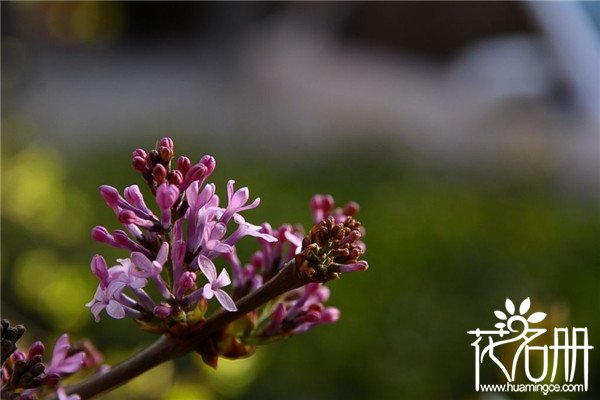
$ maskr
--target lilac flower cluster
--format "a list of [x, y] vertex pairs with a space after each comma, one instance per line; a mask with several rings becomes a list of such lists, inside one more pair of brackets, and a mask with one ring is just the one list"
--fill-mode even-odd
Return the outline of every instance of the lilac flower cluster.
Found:
[[[91, 268], [99, 283], [93, 298], [87, 305], [98, 323], [103, 312], [116, 319], [133, 318], [144, 330], [164, 335], [148, 348], [111, 370], [103, 366], [88, 380], [69, 388], [60, 387], [61, 380], [83, 369], [100, 365], [103, 356], [88, 342], [72, 345], [65, 333], [56, 342], [50, 363], [43, 364], [45, 348], [41, 342], [34, 342], [26, 353], [18, 349], [16, 343], [25, 331], [21, 325], [12, 326], [4, 319], [1, 324], [2, 354], [1, 399], [35, 400], [43, 396], [65, 400], [85, 398], [116, 386], [158, 364], [193, 351], [199, 353], [207, 364], [216, 368], [218, 357], [238, 358], [251, 354], [257, 346], [306, 331], [318, 325], [333, 323], [340, 318], [340, 310], [325, 305], [331, 292], [323, 284], [347, 272], [365, 271], [368, 267], [367, 262], [359, 259], [365, 251], [363, 227], [354, 217], [358, 211], [357, 203], [348, 203], [344, 208], [335, 208], [331, 195], [315, 195], [311, 201], [314, 225], [305, 235], [303, 227], [284, 224], [275, 230], [267, 223], [256, 225], [246, 221], [241, 213], [259, 206], [260, 198], [251, 201], [247, 187], [236, 189], [232, 179], [226, 183], [226, 202], [221, 203], [214, 184], [206, 182], [217, 165], [213, 157], [204, 155], [195, 165], [184, 155], [174, 162], [174, 146], [171, 138], [162, 138], [151, 152], [136, 148], [132, 156], [132, 164], [148, 184], [155, 205], [148, 206], [140, 188], [134, 185], [125, 188], [122, 193], [110, 186], [100, 186], [100, 194], [124, 228], [111, 231], [99, 225], [91, 229], [94, 240], [127, 251], [127, 257], [118, 259], [110, 267], [104, 257], [98, 254], [92, 257]], [[236, 246], [246, 235], [254, 238], [259, 248], [245, 264], [240, 261]], [[208, 316], [209, 301], [214, 298], [221, 307]], [[224, 268], [217, 268], [217, 264], [227, 264], [232, 275]]]
[[[251, 294], [273, 278], [288, 263], [293, 261], [307, 269], [316, 268], [320, 279], [278, 297], [277, 301], [246, 314], [247, 325], [237, 330], [227, 329], [216, 352], [233, 358], [253, 350], [245, 346], [305, 331], [317, 325], [336, 321], [340, 314], [336, 308], [323, 306], [329, 296], [329, 290], [321, 284], [343, 272], [364, 271], [367, 267], [367, 262], [356, 260], [365, 250], [360, 238], [364, 232], [353, 217], [358, 211], [358, 205], [352, 202], [340, 209], [334, 209], [332, 196], [316, 195], [311, 202], [315, 226], [305, 238], [302, 228], [285, 224], [274, 230], [268, 223], [256, 225], [246, 221], [241, 213], [259, 206], [260, 198], [250, 201], [248, 188], [235, 189], [233, 180], [228, 181], [226, 203], [221, 205], [215, 184], [206, 182], [216, 167], [215, 158], [205, 155], [193, 166], [189, 158], [183, 156], [174, 161], [174, 146], [171, 138], [162, 138], [154, 150], [147, 152], [139, 148], [132, 153], [132, 166], [142, 174], [148, 185], [158, 212], [148, 206], [138, 185], [129, 186], [121, 193], [111, 186], [100, 186], [100, 193], [106, 203], [114, 212], [123, 228], [111, 232], [100, 225], [92, 229], [92, 236], [95, 240], [127, 251], [129, 255], [110, 267], [100, 254], [93, 257], [90, 267], [100, 282], [93, 298], [87, 305], [98, 322], [103, 309], [112, 318], [132, 317], [148, 331], [179, 336], [204, 322], [209, 300], [215, 298], [222, 308], [229, 312], [237, 312], [236, 301]], [[248, 235], [257, 241], [260, 248], [245, 265], [239, 259], [235, 245]], [[231, 272], [216, 268], [219, 262], [228, 264]], [[230, 293], [224, 289], [232, 285]]]
[[7, 320], [2, 320], [2, 369], [1, 373], [2, 393], [2, 399], [21, 400], [31, 400], [39, 398], [43, 392], [57, 390], [57, 395], [60, 400], [76, 400], [80, 397], [76, 395], [67, 396], [62, 388], [58, 388], [61, 379], [85, 369], [100, 365], [103, 359], [101, 354], [87, 341], [77, 345], [71, 345], [68, 334], [61, 335], [55, 345], [50, 363], [46, 366], [43, 362], [45, 347], [43, 343], [39, 341], [34, 342], [25, 353], [17, 349], [16, 342], [24, 333], [24, 329], [22, 325], [11, 326]]
[[[236, 243], [245, 236], [253, 236], [267, 242], [274, 242], [277, 238], [261, 232], [261, 228], [246, 221], [239, 213], [259, 206], [260, 198], [250, 202], [248, 188], [235, 189], [233, 179], [227, 183], [227, 205], [220, 207], [215, 185], [204, 183], [214, 170], [216, 163], [212, 156], [204, 156], [193, 167], [188, 157], [179, 157], [176, 169], [171, 169], [173, 154], [173, 141], [165, 137], [158, 144], [157, 149], [147, 153], [141, 149], [133, 151], [133, 166], [141, 172], [149, 185], [160, 213], [156, 215], [147, 205], [139, 187], [135, 185], [125, 188], [122, 197], [114, 187], [102, 186], [100, 192], [108, 206], [112, 208], [125, 230], [116, 230], [111, 233], [104, 227], [96, 226], [91, 233], [95, 240], [129, 251], [129, 257], [117, 260], [118, 264], [109, 268], [104, 257], [95, 255], [90, 266], [100, 282], [93, 300], [88, 305], [98, 322], [102, 309], [114, 318], [131, 317], [141, 319], [174, 317], [185, 320], [185, 313], [194, 310], [200, 300], [215, 297], [225, 310], [236, 311], [235, 303], [223, 288], [232, 282], [226, 269], [219, 274], [213, 260], [231, 254]], [[161, 297], [160, 302], [155, 302], [145, 289], [150, 280]], [[230, 221], [238, 226], [232, 233], [226, 234]], [[202, 275], [208, 281], [199, 285]], [[165, 277], [165, 264], [170, 264]]]

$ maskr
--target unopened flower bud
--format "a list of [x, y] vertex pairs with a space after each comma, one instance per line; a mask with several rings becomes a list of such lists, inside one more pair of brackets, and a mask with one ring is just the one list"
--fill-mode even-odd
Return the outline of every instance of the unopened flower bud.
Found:
[[250, 265], [251, 265], [257, 269], [260, 268], [263, 263], [263, 253], [259, 252], [255, 252], [251, 257], [250, 261]]
[[163, 163], [169, 163], [173, 157], [174, 155], [173, 149], [168, 147], [163, 146], [159, 147], [158, 152]]
[[129, 246], [131, 242], [131, 240], [127, 234], [127, 233], [121, 230], [115, 230], [113, 233], [113, 237], [115, 241], [115, 242], [124, 247]]
[[26, 359], [23, 359], [19, 357], [19, 358], [15, 360], [15, 362], [14, 371], [20, 374], [23, 374], [27, 369], [27, 363]]
[[175, 185], [171, 185], [164, 183], [158, 187], [156, 194], [156, 201], [158, 205], [161, 210], [169, 210], [173, 206], [179, 195], [179, 190]]
[[199, 164], [200, 164], [204, 165], [207, 169], [206, 176], [211, 175], [214, 170], [216, 167], [216, 161], [213, 157], [209, 155], [205, 155], [200, 159]]
[[160, 147], [164, 147], [169, 149], [172, 150], [174, 149], [174, 144], [173, 140], [169, 137], [164, 137], [159, 141], [158, 145], [159, 149]]
[[140, 172], [145, 173], [148, 171], [147, 158], [147, 154], [143, 149], [137, 148], [139, 149], [134, 150], [132, 154], [132, 167]]
[[153, 167], [161, 162], [160, 156], [157, 150], [153, 150], [149, 151], [146, 157], [146, 159], [150, 167], [153, 168]]
[[167, 182], [173, 185], [178, 186], [183, 182], [183, 177], [182, 173], [178, 170], [172, 170], [167, 174], [166, 178]]
[[44, 372], [45, 368], [43, 364], [39, 363], [40, 364], [35, 364], [30, 370], [32, 375], [38, 375]]
[[104, 258], [100, 255], [96, 254], [93, 258], [91, 264], [91, 269], [93, 273], [97, 276], [102, 283], [107, 283], [109, 276], [108, 267], [106, 262]]
[[152, 175], [157, 183], [163, 183], [167, 175], [167, 171], [165, 167], [161, 164], [156, 164], [158, 165], [155, 165], [152, 171]]
[[138, 148], [132, 152], [132, 159], [137, 157], [146, 158], [147, 154], [144, 149]]
[[343, 210], [343, 214], [347, 216], [354, 216], [358, 213], [360, 208], [358, 203], [354, 202], [349, 202], [344, 206]]
[[264, 330], [264, 334], [268, 336], [274, 335], [281, 327], [281, 325], [285, 317], [287, 309], [283, 303], [278, 303], [275, 309], [270, 318], [271, 320]]
[[108, 205], [112, 208], [116, 207], [118, 205], [118, 201], [120, 196], [118, 191], [115, 188], [108, 185], [103, 185], [101, 186], [100, 187], [100, 193], [103, 198]]
[[294, 320], [294, 324], [299, 325], [300, 325], [307, 322], [316, 322], [320, 320], [320, 315], [321, 317], [320, 311], [315, 309], [310, 309], [305, 313], [301, 314], [299, 317]]
[[106, 243], [110, 242], [110, 234], [106, 228], [101, 226], [97, 226], [92, 229], [92, 238], [98, 242], [102, 243]]
[[186, 271], [181, 276], [178, 283], [176, 297], [178, 298], [182, 298], [186, 292], [195, 287], [196, 283], [196, 275], [194, 272]]
[[27, 357], [26, 356], [22, 351], [18, 351], [18, 349], [13, 355], [12, 357], [15, 362], [20, 361], [25, 361]]
[[177, 168], [181, 173], [184, 177], [190, 168], [191, 166], [191, 162], [189, 158], [184, 156], [180, 156], [178, 159], [177, 164]]
[[51, 374], [47, 374], [44, 378], [43, 381], [45, 385], [50, 387], [54, 387], [59, 383], [61, 379], [59, 374], [53, 373], [49, 373]]
[[207, 175], [207, 167], [201, 164], [196, 164], [189, 169], [185, 177], [185, 180], [191, 183], [191, 182], [196, 181], [203, 178], [203, 177]]
[[311, 200], [310, 206], [312, 210], [313, 216], [313, 222], [317, 223], [327, 218], [334, 204], [334, 198], [330, 195], [322, 195], [316, 194]]
[[146, 228], [150, 228], [154, 225], [153, 222], [139, 217], [133, 211], [129, 210], [121, 210], [118, 214], [118, 218], [121, 223], [126, 225], [130, 224], [134, 224]]
[[173, 310], [170, 306], [163, 303], [162, 303], [154, 307], [154, 308], [153, 312], [155, 316], [162, 319], [167, 318], [171, 315]]
[[16, 343], [21, 337], [24, 333], [25, 329], [23, 325], [19, 325], [11, 326], [9, 321], [6, 319], [1, 319], [1, 357], [2, 365], [16, 350]]
[[343, 264], [339, 266], [339, 271], [342, 272], [362, 272], [368, 269], [368, 264], [365, 260], [361, 260], [356, 263], [350, 264]]
[[142, 173], [145, 173], [149, 170], [146, 159], [141, 157], [134, 157], [132, 160], [132, 167], [136, 170]]
[[22, 354], [18, 357], [13, 357], [14, 364], [10, 380], [11, 385], [17, 388], [28, 389], [35, 388], [41, 386], [43, 382], [42, 376], [45, 370], [45, 367], [42, 363], [43, 345], [38, 345], [42, 342], [35, 342], [30, 348], [29, 353], [25, 359]]
[[132, 185], [125, 188], [124, 192], [124, 196], [127, 201], [134, 206], [145, 211], [145, 212], [149, 212], [149, 211], [144, 201], [143, 195], [137, 185]]
[[41, 356], [43, 356], [45, 352], [45, 348], [44, 344], [40, 341], [36, 341], [30, 346], [28, 354], [28, 359], [31, 360], [35, 357], [39, 355], [41, 360]]
[[334, 307], [329, 307], [325, 309], [322, 311], [321, 316], [320, 322], [325, 323], [332, 323], [337, 321], [340, 317], [340, 310]]

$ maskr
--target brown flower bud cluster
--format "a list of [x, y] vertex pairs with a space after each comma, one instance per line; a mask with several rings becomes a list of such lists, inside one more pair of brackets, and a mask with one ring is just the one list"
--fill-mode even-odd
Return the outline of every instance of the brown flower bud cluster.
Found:
[[344, 221], [336, 224], [333, 215], [328, 218], [314, 225], [302, 243], [302, 251], [295, 257], [300, 277], [305, 280], [315, 282], [322, 282], [339, 278], [340, 272], [347, 272], [364, 271], [368, 266], [367, 262], [357, 260], [364, 252], [364, 244], [361, 240], [361, 223], [348, 216]]

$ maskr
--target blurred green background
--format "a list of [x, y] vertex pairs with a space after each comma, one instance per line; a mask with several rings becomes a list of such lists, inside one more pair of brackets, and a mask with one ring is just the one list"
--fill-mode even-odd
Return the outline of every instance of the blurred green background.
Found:
[[[119, 50], [138, 49], [131, 59], [146, 59], [151, 49], [167, 54], [174, 65], [194, 62], [165, 50], [174, 42], [207, 53], [217, 42], [232, 50], [221, 61], [237, 53], [235, 36], [216, 28], [242, 6], [194, 6], [195, 17], [204, 23], [201, 28], [183, 18], [190, 9], [160, 5], [143, 9], [128, 3], [43, 6], [38, 3], [25, 7], [3, 2], [2, 139], [2, 317], [27, 325], [26, 343], [41, 338], [49, 345], [65, 330], [74, 338], [89, 337], [105, 355], [108, 364], [114, 364], [155, 339], [128, 321], [117, 321], [105, 316], [97, 325], [84, 305], [92, 298], [97, 282], [88, 268], [92, 255], [100, 252], [110, 261], [125, 254], [92, 241], [89, 232], [97, 224], [116, 230], [119, 224], [96, 192], [101, 183], [119, 187], [144, 183], [130, 165], [130, 152], [137, 147], [149, 149], [164, 135], [174, 137], [176, 153], [196, 160], [204, 154], [214, 155], [218, 166], [211, 179], [222, 196], [229, 178], [263, 200], [259, 208], [246, 213], [252, 223], [310, 223], [309, 200], [314, 193], [331, 193], [340, 206], [353, 199], [361, 204], [359, 218], [366, 228], [368, 271], [331, 282], [331, 304], [342, 309], [341, 321], [261, 349], [251, 358], [233, 362], [222, 359], [216, 372], [202, 366], [199, 357], [190, 356], [156, 368], [103, 398], [230, 399], [541, 398], [540, 394], [487, 397], [474, 392], [473, 350], [468, 330], [494, 326], [493, 310], [503, 309], [506, 297], [517, 303], [530, 296], [533, 310], [548, 313], [543, 327], [588, 327], [593, 346], [600, 345], [600, 208], [598, 204], [598, 137], [586, 135], [585, 117], [555, 98], [555, 92], [523, 98], [522, 94], [495, 102], [485, 116], [469, 114], [428, 126], [420, 120], [397, 123], [386, 114], [372, 114], [363, 125], [350, 118], [337, 124], [324, 123], [340, 115], [314, 115], [317, 134], [295, 135], [293, 129], [260, 135], [259, 131], [275, 132], [281, 125], [263, 126], [248, 103], [226, 105], [218, 98], [213, 106], [193, 105], [187, 119], [168, 107], [160, 115], [151, 115], [155, 104], [144, 91], [126, 94], [150, 110], [115, 121], [110, 109], [87, 107], [114, 101], [125, 115], [132, 103], [99, 91], [87, 91], [95, 78], [100, 89], [112, 75], [95, 76], [92, 59], [100, 62], [99, 68], [128, 68]], [[266, 24], [265, 16], [311, 15], [309, 6], [267, 6], [260, 3], [244, 18], [244, 27]], [[590, 392], [565, 395], [561, 398], [593, 399], [600, 393], [600, 352], [590, 352]], [[206, 113], [229, 107], [227, 123], [196, 123], [195, 112]], [[429, 65], [439, 67], [453, 47], [419, 45], [430, 54]], [[429, 130], [456, 132], [466, 126], [480, 135], [444, 141]], [[264, 92], [244, 82], [242, 95], [260, 103]], [[383, 15], [361, 5], [348, 19], [371, 13], [374, 22]], [[226, 67], [239, 80], [248, 72], [235, 63]], [[583, 145], [593, 156], [579, 157], [567, 149]], [[35, 17], [50, 20], [47, 31], [31, 24]], [[484, 369], [485, 380], [503, 382], [492, 369]], [[357, 32], [371, 32], [373, 25], [349, 24]], [[251, 238], [240, 247], [246, 257], [254, 250]], [[69, 87], [68, 70], [75, 64], [79, 73]], [[188, 36], [194, 31], [204, 47], [193, 47]], [[284, 114], [284, 124], [306, 126]], [[64, 72], [66, 92], [49, 90], [58, 87]], [[166, 100], [188, 90], [175, 86]], [[332, 94], [325, 103], [346, 101]], [[420, 10], [399, 7], [399, 14]], [[167, 83], [174, 76], [157, 74]], [[262, 112], [270, 119], [269, 103]], [[158, 99], [164, 94], [148, 89]], [[342, 111], [352, 115], [352, 105]], [[165, 12], [164, 20], [154, 14]]]

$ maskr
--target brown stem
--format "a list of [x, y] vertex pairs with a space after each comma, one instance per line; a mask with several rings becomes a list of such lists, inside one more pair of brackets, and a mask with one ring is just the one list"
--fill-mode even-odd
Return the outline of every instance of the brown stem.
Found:
[[214, 314], [207, 320], [198, 333], [188, 340], [187, 343], [194, 347], [200, 343], [212, 334], [220, 330], [230, 323], [234, 321], [271, 300], [289, 291], [299, 287], [307, 283], [300, 278], [296, 272], [296, 265], [293, 259], [281, 269], [279, 273], [266, 283], [255, 291], [238, 300], [236, 304], [238, 309], [234, 312], [230, 312], [222, 310]]
[[148, 347], [142, 350], [130, 358], [115, 366], [105, 373], [101, 374], [96, 374], [84, 381], [75, 385], [68, 387], [66, 390], [68, 394], [77, 393], [83, 399], [87, 399], [92, 397], [105, 391], [113, 389], [123, 384], [137, 376], [165, 362], [180, 356], [188, 352], [187, 348], [182, 343], [164, 336], [162, 336]]
[[235, 313], [222, 310], [212, 315], [192, 338], [185, 340], [174, 339], [163, 336], [148, 347], [102, 374], [97, 374], [82, 382], [66, 388], [68, 394], [78, 393], [82, 399], [86, 399], [119, 386], [139, 375], [167, 361], [177, 358], [194, 350], [203, 341], [232, 322], [269, 301], [289, 291], [299, 287], [307, 283], [297, 273], [295, 260], [290, 260], [278, 274], [258, 289], [239, 300], [236, 304], [238, 309]]

